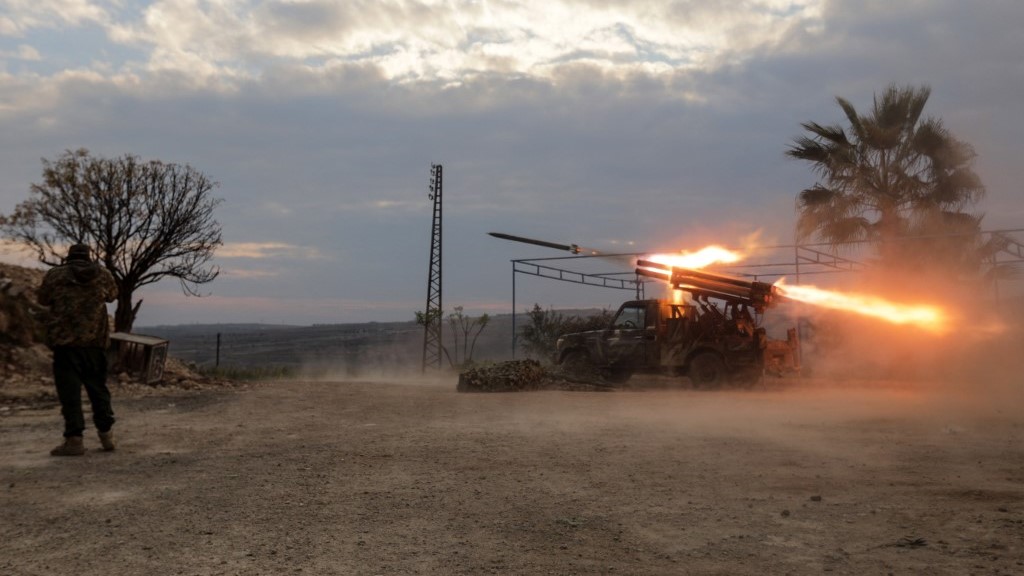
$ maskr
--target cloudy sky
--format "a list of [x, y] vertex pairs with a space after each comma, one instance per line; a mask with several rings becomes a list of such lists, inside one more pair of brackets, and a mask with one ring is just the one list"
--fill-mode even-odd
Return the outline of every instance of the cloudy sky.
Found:
[[[791, 243], [795, 194], [815, 181], [807, 167], [783, 156], [804, 121], [840, 123], [837, 94], [867, 111], [874, 93], [891, 83], [932, 86], [927, 111], [978, 151], [976, 166], [989, 191], [981, 206], [986, 229], [1024, 228], [1024, 112], [1024, 3], [1016, 0], [847, 0], [154, 0], [0, 0], [0, 212], [9, 213], [41, 176], [41, 160], [81, 146], [101, 156], [133, 155], [194, 166], [216, 181], [225, 243], [215, 259], [223, 273], [196, 298], [185, 298], [174, 281], [143, 288], [139, 324], [211, 322], [319, 323], [411, 319], [425, 304], [431, 213], [427, 191], [431, 162], [444, 165], [444, 302], [475, 314], [511, 312], [513, 258], [560, 256], [557, 252], [490, 238], [485, 232], [498, 231], [614, 251], [670, 251], [716, 242], [731, 246], [758, 229], [765, 244]], [[624, 293], [594, 288], [566, 292], [551, 280], [518, 279], [517, 304], [617, 306]]]

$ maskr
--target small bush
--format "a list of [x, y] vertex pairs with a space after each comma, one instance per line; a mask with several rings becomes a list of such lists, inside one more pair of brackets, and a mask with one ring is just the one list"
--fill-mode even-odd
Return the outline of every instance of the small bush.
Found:
[[227, 366], [213, 367], [207, 366], [197, 368], [198, 373], [206, 377], [239, 381], [272, 380], [282, 380], [293, 379], [297, 376], [295, 368], [286, 366], [267, 365], [269, 366]]
[[525, 351], [527, 355], [549, 362], [553, 362], [558, 338], [566, 334], [607, 328], [611, 321], [613, 314], [610, 310], [604, 309], [594, 314], [583, 317], [577, 315], [566, 316], [551, 309], [545, 310], [536, 303], [533, 308], [528, 314], [530, 323], [523, 327], [520, 333]]

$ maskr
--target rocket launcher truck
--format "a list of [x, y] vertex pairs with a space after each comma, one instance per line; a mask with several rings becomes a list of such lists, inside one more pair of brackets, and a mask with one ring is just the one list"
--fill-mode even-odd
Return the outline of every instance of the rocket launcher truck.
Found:
[[692, 302], [676, 303], [658, 299], [638, 300], [623, 303], [607, 329], [563, 335], [557, 342], [557, 362], [570, 369], [598, 369], [610, 382], [623, 382], [636, 373], [648, 373], [687, 376], [697, 388], [717, 388], [729, 381], [752, 384], [767, 373], [779, 375], [799, 371], [799, 345], [796, 328], [788, 328], [786, 340], [769, 339], [762, 324], [765, 311], [782, 299], [771, 284], [700, 270], [671, 267], [645, 260], [637, 260], [637, 275], [660, 279], [691, 295]]

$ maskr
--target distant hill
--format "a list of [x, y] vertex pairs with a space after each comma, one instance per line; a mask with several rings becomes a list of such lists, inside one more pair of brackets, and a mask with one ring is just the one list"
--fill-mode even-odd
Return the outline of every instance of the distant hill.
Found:
[[[248, 324], [153, 326], [135, 328], [134, 332], [164, 338], [170, 341], [170, 353], [177, 358], [200, 365], [213, 366], [217, 361], [217, 338], [220, 334], [220, 366], [281, 366], [313, 372], [342, 372], [353, 377], [373, 371], [398, 372], [417, 369], [422, 365], [423, 327], [412, 321], [293, 326]], [[511, 315], [494, 316], [478, 338], [473, 355], [477, 361], [511, 359]], [[444, 335], [446, 346], [452, 347], [450, 333]]]
[[269, 324], [257, 323], [240, 323], [210, 324], [201, 324], [161, 325], [135, 327], [133, 331], [141, 332], [148, 331], [157, 331], [187, 334], [191, 333], [220, 332], [224, 333], [233, 332], [249, 332], [259, 330], [290, 329], [304, 327], [300, 325]]
[[[204, 366], [213, 366], [217, 361], [217, 335], [220, 334], [220, 366], [281, 366], [318, 373], [327, 372], [356, 376], [373, 372], [391, 373], [419, 369], [422, 363], [423, 345], [423, 327], [412, 321], [401, 322], [374, 322], [296, 326], [261, 324], [209, 324], [138, 326], [133, 332], [165, 338], [170, 341], [169, 353], [182, 360]], [[513, 358], [512, 344], [513, 314], [491, 315], [489, 323], [477, 339], [471, 355], [475, 361], [501, 361]], [[564, 315], [590, 315], [600, 311], [595, 309], [559, 310]], [[453, 346], [449, 325], [444, 325], [444, 343], [451, 353]], [[517, 332], [528, 322], [527, 314], [515, 314]], [[460, 359], [465, 354], [459, 350]]]

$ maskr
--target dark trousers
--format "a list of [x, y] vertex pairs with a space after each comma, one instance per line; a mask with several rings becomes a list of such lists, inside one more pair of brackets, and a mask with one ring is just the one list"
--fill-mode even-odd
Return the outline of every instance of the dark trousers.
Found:
[[115, 421], [111, 405], [111, 395], [106, 384], [107, 372], [106, 352], [101, 348], [90, 348], [66, 346], [58, 346], [53, 349], [53, 371], [57, 393], [61, 403], [65, 426], [64, 437], [82, 436], [85, 426], [82, 404], [81, 391], [84, 386], [91, 404], [94, 424], [98, 432], [106, 432], [110, 430]]

